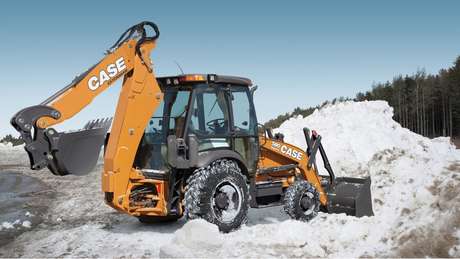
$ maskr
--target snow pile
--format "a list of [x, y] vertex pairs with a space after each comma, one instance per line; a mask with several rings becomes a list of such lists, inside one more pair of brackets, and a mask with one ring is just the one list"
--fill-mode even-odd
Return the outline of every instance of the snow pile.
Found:
[[[162, 247], [160, 254], [161, 257], [181, 257], [183, 258], [192, 256], [195, 257], [208, 257], [215, 251], [222, 250], [222, 249], [226, 236], [220, 233], [217, 226], [201, 219], [197, 219], [189, 222], [175, 233], [174, 237], [171, 241], [171, 245]], [[189, 250], [194, 248], [198, 248], [191, 255]]]
[[14, 145], [10, 142], [0, 142], [0, 151], [8, 151], [15, 150], [19, 147], [23, 147], [23, 145], [13, 146]]
[[[393, 109], [384, 101], [374, 101], [370, 102], [345, 102], [332, 105], [316, 111], [311, 115], [305, 118], [299, 117], [290, 119], [281, 125], [276, 131], [281, 132], [285, 135], [285, 141], [306, 149], [306, 144], [302, 129], [304, 127], [316, 130], [322, 137], [322, 143], [337, 175], [358, 175], [367, 174], [368, 164], [373, 158], [373, 156], [387, 150], [405, 150], [408, 155], [422, 156], [431, 160], [430, 163], [446, 161], [447, 156], [452, 160], [455, 147], [450, 142], [449, 138], [437, 138], [433, 140], [426, 138], [400, 126], [400, 124], [393, 120]], [[322, 168], [322, 160], [318, 166]]]
[[[31, 221], [27, 220], [25, 220], [21, 221], [21, 219], [17, 219], [11, 222], [9, 221], [3, 221], [0, 225], [0, 231], [4, 231], [6, 230], [18, 228], [22, 227], [25, 228], [31, 228], [32, 226], [32, 225]], [[32, 217], [35, 215], [31, 214], [28, 210], [27, 212], [26, 210], [25, 217]]]
[[12, 223], [5, 221], [7, 222], [3, 222], [0, 226], [0, 232], [3, 229], [10, 229], [14, 228], [14, 225], [19, 223], [20, 222], [16, 222], [16, 221]]
[[1, 161], [0, 166], [3, 164], [13, 165], [22, 164], [26, 162], [27, 162], [27, 156], [23, 156], [24, 149], [24, 145], [13, 146], [11, 142], [3, 143], [5, 142], [0, 142], [0, 155]]
[[0, 223], [0, 231], [22, 227], [25, 228], [31, 228], [32, 224], [30, 221], [26, 220], [21, 222], [21, 221], [22, 220], [18, 219], [13, 222], [4, 221], [1, 225]]
[[[311, 222], [306, 223], [280, 218], [277, 223], [245, 226], [240, 230], [226, 235], [218, 233], [209, 223], [203, 221], [187, 223], [182, 230], [177, 231], [172, 242], [161, 250], [165, 256], [244, 256], [275, 256], [282, 255], [288, 257], [310, 256], [317, 257], [329, 256], [350, 257], [373, 256], [415, 256], [419, 257], [428, 255], [449, 256], [460, 256], [458, 249], [458, 236], [460, 198], [457, 194], [460, 184], [460, 162], [454, 162], [460, 159], [459, 153], [450, 143], [448, 138], [429, 139], [416, 134], [402, 127], [392, 119], [392, 108], [382, 101], [373, 102], [348, 102], [326, 107], [305, 118], [297, 117], [283, 123], [277, 131], [285, 133], [285, 141], [306, 148], [302, 127], [316, 129], [323, 138], [323, 144], [337, 175], [361, 177], [369, 174], [373, 180], [371, 187], [375, 217], [354, 218], [343, 214], [330, 215], [322, 213]], [[209, 243], [208, 236], [215, 236]], [[198, 237], [197, 241], [189, 239]]]

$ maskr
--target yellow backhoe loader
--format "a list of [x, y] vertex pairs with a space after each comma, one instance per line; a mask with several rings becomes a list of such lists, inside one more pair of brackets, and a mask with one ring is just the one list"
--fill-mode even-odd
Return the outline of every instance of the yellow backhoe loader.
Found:
[[[237, 228], [246, 221], [248, 208], [283, 205], [286, 212], [292, 218], [307, 221], [315, 217], [320, 210], [331, 213], [345, 213], [356, 216], [373, 216], [370, 189], [370, 178], [360, 179], [335, 177], [321, 142], [321, 136], [307, 128], [303, 129], [308, 149], [304, 150], [284, 142], [282, 134], [273, 135], [271, 130], [258, 125], [252, 97], [256, 88], [248, 78], [210, 74], [191, 74], [155, 78], [150, 55], [159, 36], [158, 26], [151, 22], [143, 22], [129, 28], [107, 52], [104, 58], [78, 77], [70, 84], [40, 104], [23, 109], [11, 118], [11, 124], [21, 134], [33, 171], [47, 167], [55, 175], [86, 174], [93, 170], [104, 144], [104, 169], [102, 173], [102, 190], [106, 204], [117, 210], [138, 217], [140, 221], [146, 223], [175, 220], [185, 215], [189, 219], [202, 218], [217, 225], [221, 231], [227, 232]], [[119, 78], [124, 78], [114, 118], [91, 121], [82, 130], [64, 133], [56, 131], [52, 126], [67, 120], [83, 109], [99, 94], [107, 89]], [[316, 156], [319, 151], [328, 175], [320, 176], [316, 163]], [[149, 36], [149, 31], [154, 31], [154, 36]]]

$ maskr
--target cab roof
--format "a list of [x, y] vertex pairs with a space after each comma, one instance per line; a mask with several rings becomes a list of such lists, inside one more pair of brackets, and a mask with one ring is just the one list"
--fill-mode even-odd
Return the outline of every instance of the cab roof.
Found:
[[164, 87], [180, 85], [191, 85], [201, 83], [217, 83], [242, 86], [248, 86], [246, 87], [252, 86], [252, 81], [248, 78], [232, 76], [211, 74], [182, 74], [184, 75], [157, 77], [157, 80], [162, 88]]

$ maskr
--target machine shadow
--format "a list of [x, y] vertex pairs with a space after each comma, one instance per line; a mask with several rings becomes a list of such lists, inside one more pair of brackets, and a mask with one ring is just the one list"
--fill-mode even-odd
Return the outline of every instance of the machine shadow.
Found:
[[125, 234], [133, 234], [141, 232], [151, 232], [168, 234], [173, 233], [179, 229], [183, 227], [186, 222], [186, 220], [182, 218], [177, 221], [173, 222], [163, 222], [151, 223], [147, 224], [139, 222], [136, 218], [126, 215], [126, 219], [116, 224], [110, 224], [110, 226], [104, 228], [109, 232]]

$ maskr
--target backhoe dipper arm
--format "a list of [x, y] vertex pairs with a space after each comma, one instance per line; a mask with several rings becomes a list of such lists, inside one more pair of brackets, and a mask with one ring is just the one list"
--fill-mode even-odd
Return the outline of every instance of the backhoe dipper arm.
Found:
[[[158, 27], [152, 22], [143, 22], [129, 28], [109, 50], [103, 59], [84, 73], [76, 78], [73, 82], [40, 104], [23, 109], [13, 116], [11, 123], [20, 134], [25, 142], [25, 148], [29, 156], [32, 169], [38, 170], [47, 166], [54, 174], [66, 174], [73, 169], [65, 165], [56, 157], [59, 153], [62, 157], [75, 155], [58, 149], [66, 136], [49, 127], [69, 119], [88, 105], [95, 97], [108, 88], [118, 79], [123, 76], [123, 84], [115, 114], [105, 157], [105, 169], [112, 172], [126, 168], [130, 168], [145, 126], [162, 99], [162, 94], [152, 70], [151, 52], [159, 35]], [[88, 124], [84, 130], [95, 130], [99, 127], [109, 128], [110, 121], [104, 121]], [[147, 37], [146, 29], [149, 26], [155, 31], [155, 36]], [[72, 138], [72, 145], [77, 145], [80, 141], [79, 136]]]

